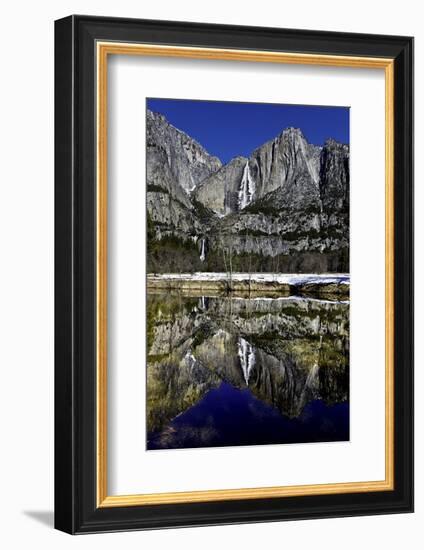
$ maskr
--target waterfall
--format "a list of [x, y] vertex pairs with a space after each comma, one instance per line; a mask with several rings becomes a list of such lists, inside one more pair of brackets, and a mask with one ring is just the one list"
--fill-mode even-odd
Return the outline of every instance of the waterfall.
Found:
[[192, 352], [190, 348], [186, 353], [183, 359], [187, 366], [191, 369], [196, 365], [197, 361]]
[[249, 162], [247, 161], [244, 169], [239, 191], [238, 193], [239, 205], [240, 210], [244, 209], [247, 206], [252, 202], [255, 191], [255, 183], [251, 176], [249, 166]]
[[318, 361], [316, 361], [311, 368], [310, 371], [307, 376], [305, 384], [305, 388], [311, 388], [317, 386], [319, 383], [318, 377], [319, 367]]
[[201, 248], [200, 259], [203, 263], [204, 262], [206, 258], [205, 247], [205, 239], [203, 238], [201, 242]]
[[319, 375], [319, 359], [320, 351], [322, 348], [322, 342], [323, 338], [321, 334], [320, 336], [320, 341], [318, 350], [318, 354], [317, 358], [310, 371], [307, 377], [305, 384], [305, 388], [310, 388], [317, 387], [319, 384], [318, 373]]
[[249, 342], [247, 342], [244, 338], [240, 337], [238, 344], [238, 353], [242, 370], [246, 385], [248, 385], [251, 371], [255, 364], [255, 354], [254, 349]]

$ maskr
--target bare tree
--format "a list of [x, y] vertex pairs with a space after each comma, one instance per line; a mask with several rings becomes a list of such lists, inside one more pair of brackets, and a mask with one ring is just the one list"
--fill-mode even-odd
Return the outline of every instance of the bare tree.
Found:
[[232, 244], [230, 239], [229, 252], [229, 263], [230, 273], [230, 277], [229, 282], [230, 280], [230, 287], [229, 289], [231, 292], [232, 288], [232, 276], [233, 272], [232, 267]]
[[[249, 295], [251, 291], [251, 286], [252, 268], [251, 264], [252, 262], [252, 258], [251, 254], [248, 254], [248, 263], [249, 289]], [[248, 229], [246, 232], [246, 246], [245, 244], [246, 253], [248, 253], [247, 251], [247, 247], [248, 233]]]
[[226, 277], [227, 290], [229, 290], [230, 286], [230, 282], [229, 273], [227, 265], [226, 250], [224, 241], [222, 235], [221, 229], [219, 229], [219, 248], [220, 248], [222, 252], [225, 271]]

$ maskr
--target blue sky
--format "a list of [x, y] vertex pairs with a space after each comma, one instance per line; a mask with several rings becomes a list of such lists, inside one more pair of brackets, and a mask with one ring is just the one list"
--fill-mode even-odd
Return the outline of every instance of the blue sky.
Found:
[[153, 111], [163, 114], [171, 124], [187, 133], [204, 147], [209, 153], [218, 157], [224, 163], [239, 155], [247, 157], [259, 146], [278, 135], [285, 128], [291, 126], [301, 129], [307, 140], [311, 143], [321, 146], [328, 137], [349, 144], [349, 107], [334, 107], [276, 104], [164, 99], [149, 98], [146, 106]]

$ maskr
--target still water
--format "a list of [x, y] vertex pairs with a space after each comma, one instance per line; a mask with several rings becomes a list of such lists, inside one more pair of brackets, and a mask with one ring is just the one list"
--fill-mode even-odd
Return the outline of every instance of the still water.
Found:
[[347, 301], [327, 300], [299, 297], [275, 297], [256, 295], [246, 297], [186, 295], [173, 290], [166, 293], [148, 293], [147, 342], [147, 449], [162, 449], [339, 441], [349, 440], [349, 305]]

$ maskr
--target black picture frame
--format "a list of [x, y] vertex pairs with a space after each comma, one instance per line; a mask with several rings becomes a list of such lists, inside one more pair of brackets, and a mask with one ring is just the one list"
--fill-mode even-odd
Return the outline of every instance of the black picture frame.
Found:
[[[413, 39], [409, 37], [356, 34], [286, 29], [235, 26], [83, 16], [74, 15], [55, 22], [55, 528], [72, 534], [137, 529], [146, 529], [396, 513], [413, 511]], [[386, 491], [139, 506], [97, 507], [96, 456], [96, 159], [95, 44], [98, 40], [275, 51], [329, 55], [389, 58], [394, 60], [394, 356], [394, 490]]]

